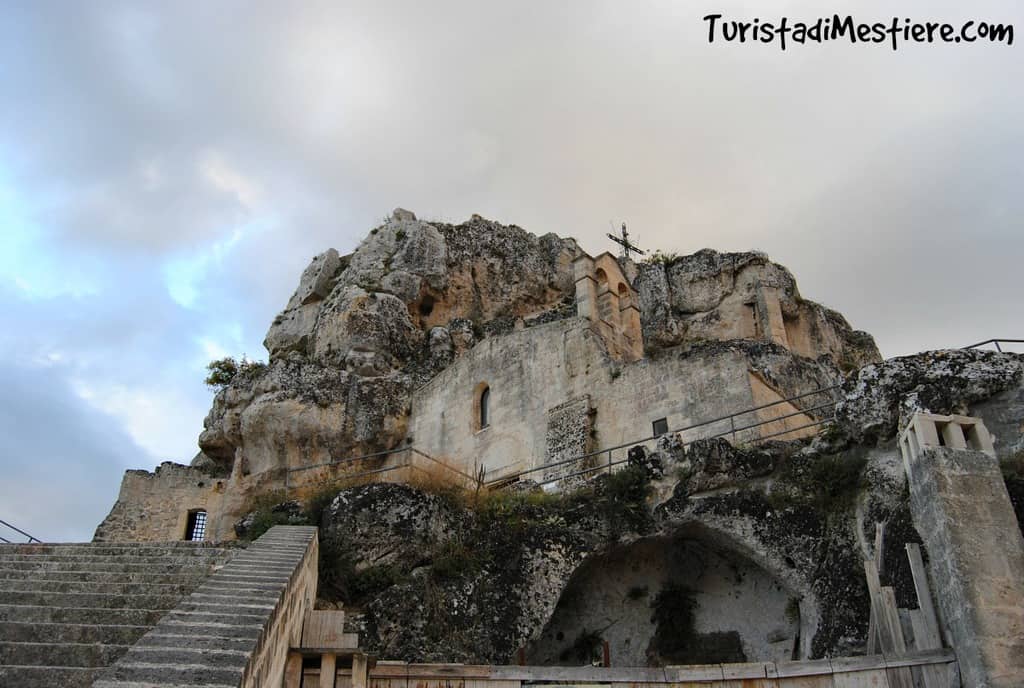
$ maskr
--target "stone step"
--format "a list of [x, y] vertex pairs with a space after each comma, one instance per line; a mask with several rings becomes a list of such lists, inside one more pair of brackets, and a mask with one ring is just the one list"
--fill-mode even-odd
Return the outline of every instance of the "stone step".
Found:
[[101, 674], [104, 668], [36, 666], [12, 665], [8, 666], [0, 666], [0, 686], [16, 688], [89, 688]]
[[103, 671], [101, 680], [94, 684], [94, 688], [124, 688], [124, 683], [164, 687], [171, 685], [188, 685], [208, 688], [213, 685], [239, 686], [239, 671], [235, 668], [219, 668], [203, 664], [193, 664], [171, 665], [160, 663], [127, 662], [123, 661]]
[[160, 664], [174, 667], [183, 665], [204, 666], [213, 669], [233, 669], [240, 672], [248, 662], [248, 652], [218, 648], [214, 649], [206, 648], [185, 648], [147, 645], [135, 645], [124, 656], [123, 663], [134, 663], [151, 665]]
[[0, 604], [0, 621], [6, 621], [24, 623], [53, 623], [154, 626], [168, 611], [161, 609], [120, 609], [89, 607], [58, 607], [42, 605], [18, 605]]
[[0, 665], [20, 664], [26, 665], [77, 667], [100, 667], [109, 666], [128, 651], [129, 645], [109, 645], [94, 643], [39, 643], [0, 641]]
[[11, 555], [66, 555], [85, 554], [109, 556], [130, 556], [158, 553], [205, 556], [209, 555], [216, 556], [231, 552], [244, 551], [245, 547], [226, 547], [209, 543], [197, 543], [184, 541], [176, 542], [127, 543], [75, 543], [13, 544], [0, 544], [0, 558]]
[[185, 564], [208, 565], [229, 561], [230, 557], [197, 555], [186, 553], [159, 553], [131, 556], [109, 556], [89, 554], [54, 554], [50, 555], [36, 554], [13, 554], [0, 557], [0, 565], [7, 566], [13, 564], [22, 563], [26, 564], [48, 562], [112, 563], [135, 564]]
[[138, 640], [135, 647], [150, 647], [192, 649], [227, 649], [245, 652], [253, 652], [256, 647], [256, 637], [252, 634], [246, 637], [237, 637], [221, 635], [221, 628], [210, 626], [191, 626], [179, 633], [170, 633], [165, 630], [150, 632]]
[[33, 577], [19, 580], [0, 580], [0, 592], [36, 592], [59, 593], [100, 593], [124, 595], [152, 594], [185, 596], [197, 588], [193, 582], [177, 583], [154, 583], [146, 582], [130, 583], [63, 580], [50, 580]]
[[125, 572], [121, 571], [97, 571], [40, 569], [8, 569], [0, 565], [0, 588], [4, 585], [3, 581], [8, 580], [44, 579], [50, 581], [62, 581], [108, 583], [128, 583], [187, 584], [196, 587], [209, 577], [210, 571], [201, 567], [190, 567], [174, 573], [155, 574], [150, 571]]
[[125, 608], [134, 609], [167, 610], [172, 608], [181, 600], [181, 595], [151, 594], [131, 594], [125, 595], [101, 593], [60, 593], [0, 590], [0, 605], [33, 605], [53, 607], [98, 608]]
[[151, 562], [132, 560], [128, 562], [110, 558], [100, 558], [96, 561], [66, 560], [41, 558], [37, 560], [25, 561], [7, 561], [0, 564], [5, 570], [44, 571], [77, 571], [98, 572], [172, 574], [182, 570], [207, 572], [216, 568], [217, 564], [198, 558], [182, 561], [170, 559], [162, 559]]
[[141, 625], [34, 623], [28, 622], [0, 621], [0, 641], [27, 642], [86, 643], [102, 643], [118, 645], [131, 645], [140, 639], [149, 630], [151, 626]]

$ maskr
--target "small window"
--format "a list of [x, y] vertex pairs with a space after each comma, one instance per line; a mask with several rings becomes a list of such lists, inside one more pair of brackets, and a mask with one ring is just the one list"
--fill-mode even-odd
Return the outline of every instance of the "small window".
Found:
[[202, 541], [204, 538], [207, 519], [207, 512], [202, 510], [189, 511], [187, 530], [185, 539], [189, 541]]
[[488, 428], [489, 424], [489, 403], [490, 391], [489, 387], [485, 387], [482, 391], [480, 396], [479, 417], [479, 425], [480, 429]]
[[652, 424], [653, 430], [653, 435], [656, 437], [660, 437], [668, 432], [668, 427], [667, 418], [659, 418], [661, 419], [654, 420]]

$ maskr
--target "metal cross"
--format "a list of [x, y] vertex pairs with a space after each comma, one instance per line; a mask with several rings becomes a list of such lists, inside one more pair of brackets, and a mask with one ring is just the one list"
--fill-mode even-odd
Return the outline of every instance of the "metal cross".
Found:
[[620, 245], [622, 250], [622, 257], [629, 258], [630, 252], [635, 252], [641, 255], [645, 255], [645, 252], [638, 247], [629, 242], [627, 228], [625, 223], [622, 223], [621, 230], [622, 237], [620, 238], [611, 233], [607, 234], [608, 238]]

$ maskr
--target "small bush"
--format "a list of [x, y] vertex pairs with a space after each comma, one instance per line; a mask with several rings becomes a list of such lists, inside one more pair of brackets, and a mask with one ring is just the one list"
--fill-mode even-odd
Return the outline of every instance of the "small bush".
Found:
[[208, 374], [205, 380], [205, 385], [218, 390], [223, 389], [236, 379], [251, 379], [259, 375], [267, 368], [267, 364], [259, 361], [251, 361], [243, 354], [240, 361], [230, 356], [212, 361], [207, 366]]
[[398, 229], [395, 234], [396, 238], [398, 241], [402, 241], [406, 236], [407, 235], [406, 231], [402, 229]]
[[441, 544], [432, 556], [432, 573], [436, 580], [452, 580], [479, 571], [485, 563], [479, 554], [467, 546], [463, 541], [451, 540]]
[[657, 264], [669, 266], [679, 260], [678, 254], [674, 253], [667, 253], [658, 249], [642, 262], [645, 264]]

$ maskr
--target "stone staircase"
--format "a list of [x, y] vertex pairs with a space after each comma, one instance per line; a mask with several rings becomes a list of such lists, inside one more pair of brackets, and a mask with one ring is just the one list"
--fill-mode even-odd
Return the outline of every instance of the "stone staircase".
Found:
[[240, 550], [219, 548], [203, 543], [112, 543], [0, 545], [0, 686], [14, 688], [90, 686], [104, 668], [114, 663], [167, 613]]

